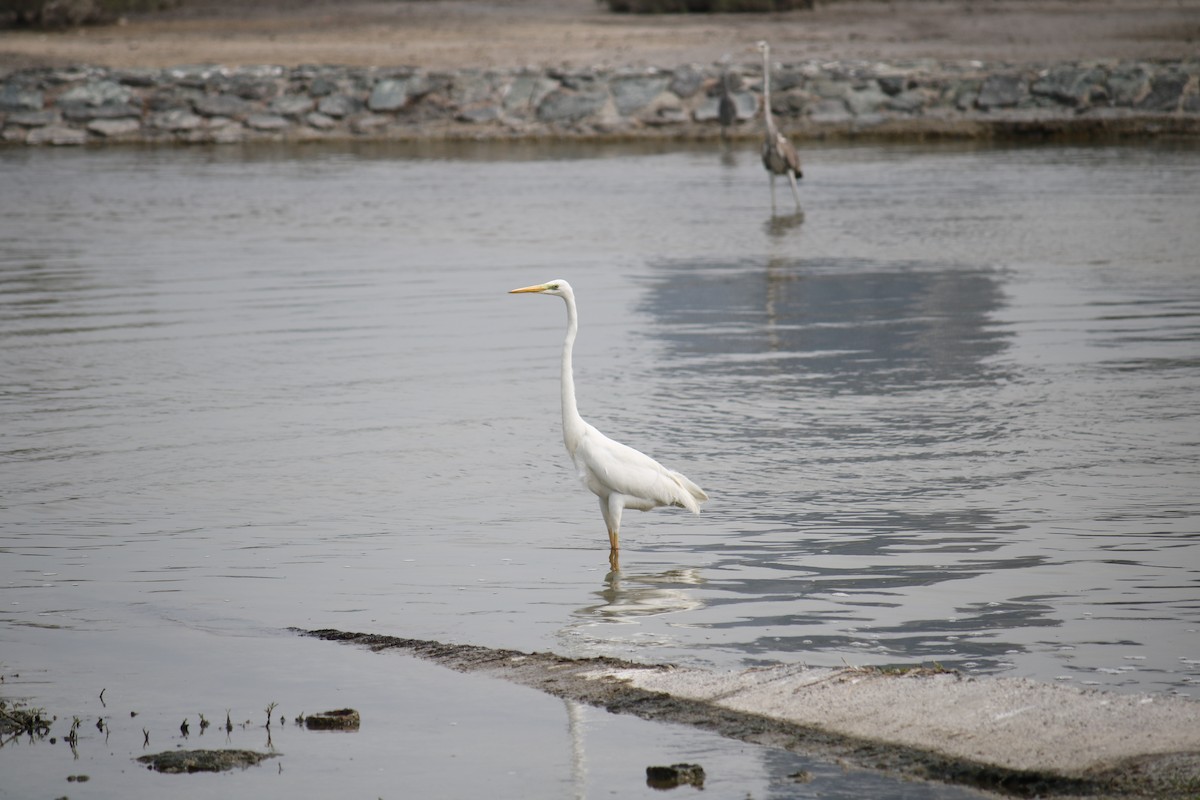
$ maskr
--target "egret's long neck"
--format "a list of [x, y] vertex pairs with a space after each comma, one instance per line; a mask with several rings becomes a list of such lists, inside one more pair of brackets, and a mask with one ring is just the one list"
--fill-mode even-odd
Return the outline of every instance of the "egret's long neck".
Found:
[[582, 436], [585, 424], [578, 411], [574, 385], [572, 361], [573, 348], [578, 330], [578, 318], [576, 305], [573, 295], [567, 293], [564, 297], [567, 307], [568, 326], [562, 353], [561, 382], [562, 417], [564, 443], [569, 453], [573, 455]]
[[764, 117], [768, 133], [773, 136], [776, 131], [771, 110], [769, 50], [763, 50], [763, 89]]

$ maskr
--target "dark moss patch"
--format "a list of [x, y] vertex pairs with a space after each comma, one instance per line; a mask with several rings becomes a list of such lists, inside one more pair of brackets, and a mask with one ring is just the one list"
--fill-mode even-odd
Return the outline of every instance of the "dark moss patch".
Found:
[[175, 774], [179, 773], [218, 772], [230, 770], [236, 767], [244, 769], [258, 764], [265, 759], [273, 757], [278, 754], [266, 754], [245, 750], [175, 750], [138, 757], [137, 761], [158, 772]]

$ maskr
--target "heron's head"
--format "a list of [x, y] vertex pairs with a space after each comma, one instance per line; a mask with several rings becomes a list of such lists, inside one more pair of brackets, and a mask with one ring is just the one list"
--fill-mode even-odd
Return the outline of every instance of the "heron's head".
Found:
[[755, 45], [755, 49], [759, 52], [765, 55], [769, 53], [769, 44], [764, 40], [759, 40]]
[[556, 279], [545, 283], [511, 290], [509, 293], [539, 293], [563, 297], [572, 294], [572, 290], [570, 285], [567, 281], [560, 279]]

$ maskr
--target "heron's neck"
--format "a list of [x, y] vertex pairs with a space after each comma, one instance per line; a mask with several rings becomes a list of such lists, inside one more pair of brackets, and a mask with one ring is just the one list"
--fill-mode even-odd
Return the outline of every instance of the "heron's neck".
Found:
[[776, 130], [772, 115], [770, 93], [770, 76], [769, 53], [764, 50], [763, 57], [763, 89], [764, 117], [768, 133], [773, 137]]
[[564, 443], [569, 453], [573, 455], [583, 432], [585, 423], [578, 412], [574, 385], [572, 361], [573, 349], [578, 330], [578, 318], [576, 305], [573, 296], [565, 294], [568, 320], [567, 333], [563, 344], [561, 373], [562, 413]]

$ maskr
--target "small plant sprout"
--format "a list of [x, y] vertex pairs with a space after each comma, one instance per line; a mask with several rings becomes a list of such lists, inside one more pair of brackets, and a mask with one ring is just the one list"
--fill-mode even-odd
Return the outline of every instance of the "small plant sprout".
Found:
[[180, 729], [181, 735], [186, 738], [189, 734], [189, 726], [188, 721], [185, 717], [181, 724]]
[[78, 730], [81, 724], [81, 721], [79, 717], [75, 716], [68, 734], [65, 738], [72, 748], [78, 743]]
[[233, 725], [231, 721], [230, 712], [227, 708], [225, 728], [227, 734], [231, 733], [233, 729]]
[[277, 707], [277, 702], [272, 702], [267, 705], [266, 711], [266, 716], [267, 718], [266, 727], [270, 729], [271, 723], [271, 718], [275, 708]]
[[205, 717], [203, 713], [199, 713], [199, 724], [201, 735], [204, 731], [208, 726], [209, 728], [210, 723]]

